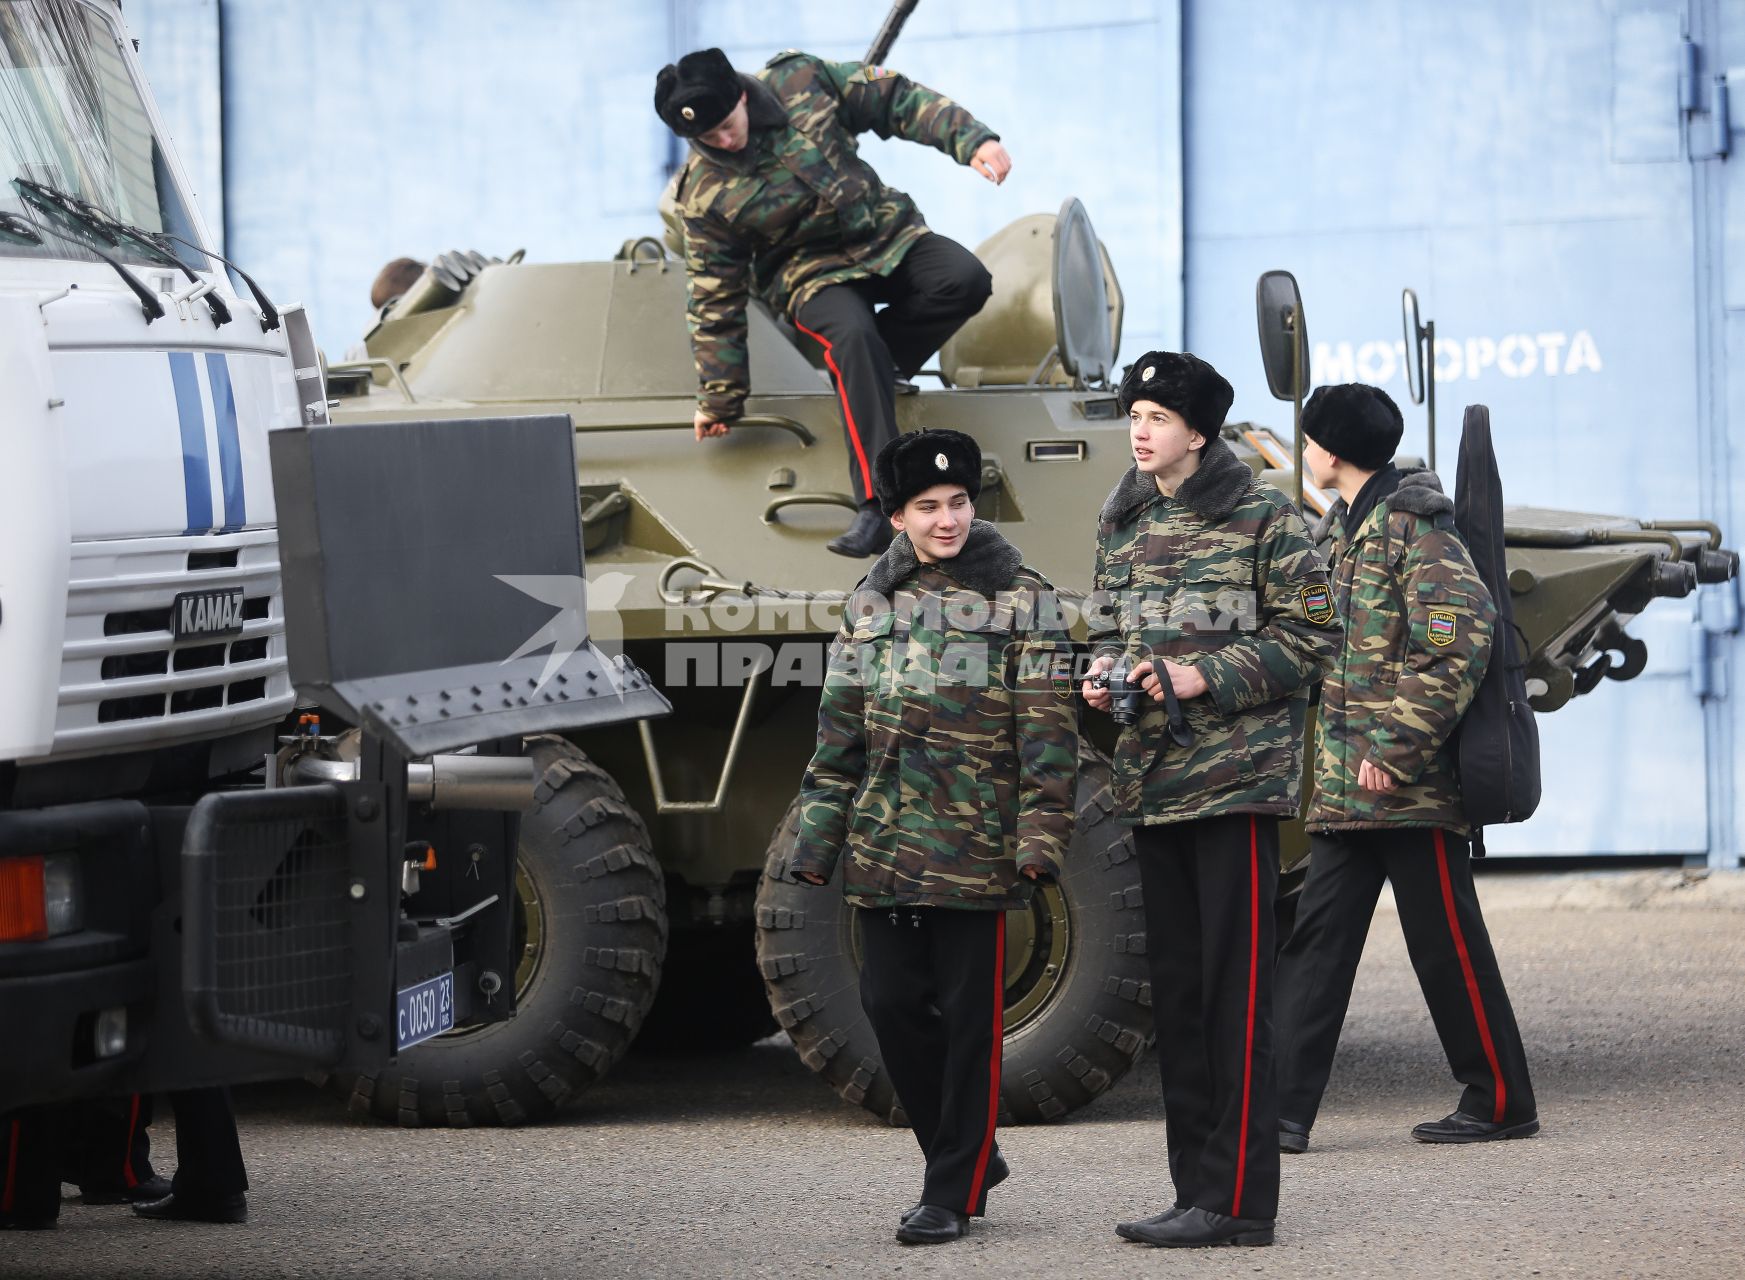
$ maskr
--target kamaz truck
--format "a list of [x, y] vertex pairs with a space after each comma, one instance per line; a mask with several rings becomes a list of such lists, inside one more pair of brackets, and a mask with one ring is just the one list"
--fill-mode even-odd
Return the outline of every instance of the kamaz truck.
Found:
[[540, 733], [667, 708], [628, 664], [609, 662], [526, 584], [583, 581], [572, 425], [552, 417], [338, 432], [326, 425], [326, 387], [305, 320], [218, 256], [154, 106], [114, 0], [0, 0], [0, 1036], [0, 1112], [64, 1099], [378, 1065], [433, 1034], [514, 1014], [514, 859], [520, 811], [535, 802]]

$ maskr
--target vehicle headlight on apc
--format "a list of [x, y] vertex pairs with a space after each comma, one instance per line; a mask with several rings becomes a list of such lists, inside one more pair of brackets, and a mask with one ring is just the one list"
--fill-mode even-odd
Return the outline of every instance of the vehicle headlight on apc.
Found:
[[12, 856], [0, 858], [0, 942], [37, 941], [77, 931], [83, 927], [82, 895], [77, 858], [69, 854]]

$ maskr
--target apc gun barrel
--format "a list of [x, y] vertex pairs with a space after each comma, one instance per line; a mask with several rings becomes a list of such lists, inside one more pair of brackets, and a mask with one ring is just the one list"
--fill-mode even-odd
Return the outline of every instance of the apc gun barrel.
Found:
[[920, 0], [896, 0], [863, 58], [863, 62], [869, 65], [879, 65], [883, 63], [906, 22], [918, 4]]

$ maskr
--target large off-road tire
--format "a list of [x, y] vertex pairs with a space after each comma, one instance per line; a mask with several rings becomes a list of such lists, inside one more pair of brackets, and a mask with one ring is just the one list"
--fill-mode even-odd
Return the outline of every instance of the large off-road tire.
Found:
[[[1081, 762], [1078, 824], [1062, 881], [1037, 893], [1029, 909], [1008, 913], [1006, 1011], [1001, 1113], [1004, 1120], [1022, 1122], [1059, 1120], [1105, 1091], [1129, 1069], [1152, 1035], [1152, 1021], [1139, 876], [1129, 829], [1114, 821], [1108, 762], [1087, 748]], [[782, 882], [768, 874], [783, 864], [797, 836], [797, 800], [774, 832], [757, 905], [758, 961], [776, 1019], [789, 1033], [803, 1061], [847, 1098], [895, 1124], [906, 1123], [859, 1000], [855, 913], [840, 897], [840, 869], [828, 888]]]
[[627, 1049], [656, 996], [667, 939], [664, 883], [643, 822], [610, 776], [564, 739], [542, 736], [527, 738], [526, 751], [536, 765], [536, 802], [521, 820], [516, 925], [524, 956], [516, 974], [518, 1014], [511, 1020], [450, 1033], [415, 1047], [387, 1070], [331, 1080], [354, 1110], [404, 1125], [514, 1125], [547, 1116], [602, 1077]]

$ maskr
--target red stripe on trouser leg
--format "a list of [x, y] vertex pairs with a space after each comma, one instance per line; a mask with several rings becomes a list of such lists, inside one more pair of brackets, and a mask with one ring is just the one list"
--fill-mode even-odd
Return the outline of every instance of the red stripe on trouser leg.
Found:
[[1505, 1112], [1506, 1087], [1501, 1075], [1498, 1058], [1467, 947], [1457, 917], [1442, 829], [1433, 829], [1433, 837], [1445, 910], [1482, 1044], [1493, 1079], [1495, 1097], [1493, 1123], [1501, 1123]]
[[995, 1138], [1001, 1082], [1003, 1034], [1005, 916], [1003, 912], [997, 917], [994, 974], [993, 1026], [993, 1045], [990, 1059], [987, 1127], [975, 1167], [965, 1212], [974, 1215], [982, 1195], [986, 1172]]
[[9, 1140], [4, 1185], [0, 1190], [0, 1212], [12, 1212], [16, 1193], [16, 1171], [20, 1138], [20, 1121], [14, 1119], [9, 1125]]
[[1241, 1217], [1241, 1204], [1245, 1175], [1246, 1153], [1251, 1106], [1257, 991], [1259, 902], [1257, 818], [1251, 814], [1250, 884], [1251, 888], [1249, 980], [1248, 992], [1242, 1105], [1231, 1216]]
[[139, 1184], [132, 1164], [132, 1144], [136, 1133], [140, 1108], [140, 1094], [132, 1094], [128, 1126], [124, 1146], [123, 1180], [126, 1187], [131, 1188]]
[[795, 320], [796, 327], [822, 345], [826, 364], [833, 375], [842, 405], [844, 417], [863, 483], [863, 491], [869, 500], [874, 496], [874, 487], [863, 445], [853, 415], [843, 378], [833, 356], [832, 344], [820, 334], [808, 329]]

